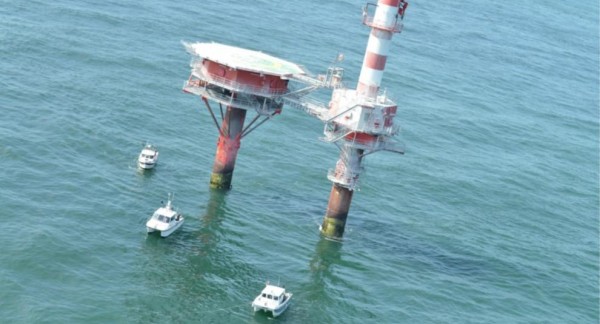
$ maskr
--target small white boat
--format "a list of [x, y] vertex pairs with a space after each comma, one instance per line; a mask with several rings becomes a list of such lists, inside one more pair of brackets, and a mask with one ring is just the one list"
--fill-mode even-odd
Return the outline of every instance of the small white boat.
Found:
[[169, 195], [169, 199], [165, 207], [161, 207], [157, 209], [146, 223], [147, 231], [149, 233], [156, 232], [160, 232], [161, 237], [167, 237], [180, 227], [181, 227], [184, 222], [184, 218], [182, 214], [175, 211], [172, 207], [172, 197], [173, 196]]
[[159, 153], [157, 149], [157, 148], [152, 145], [148, 144], [147, 143], [140, 153], [138, 159], [138, 166], [142, 169], [153, 169], [156, 164], [158, 159]]
[[285, 288], [270, 284], [267, 282], [265, 287], [260, 294], [256, 297], [252, 303], [252, 306], [255, 312], [261, 310], [272, 313], [273, 317], [276, 317], [282, 314], [288, 307], [293, 294], [289, 292], [286, 292]]

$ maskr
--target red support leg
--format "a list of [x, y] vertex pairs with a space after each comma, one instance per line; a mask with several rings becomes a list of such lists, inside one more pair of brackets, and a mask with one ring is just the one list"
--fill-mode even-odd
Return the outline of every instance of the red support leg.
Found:
[[229, 189], [231, 186], [233, 172], [238, 152], [241, 142], [241, 136], [246, 113], [246, 110], [240, 109], [233, 107], [228, 107], [221, 128], [221, 134], [218, 140], [216, 153], [210, 181], [210, 187], [217, 189]]

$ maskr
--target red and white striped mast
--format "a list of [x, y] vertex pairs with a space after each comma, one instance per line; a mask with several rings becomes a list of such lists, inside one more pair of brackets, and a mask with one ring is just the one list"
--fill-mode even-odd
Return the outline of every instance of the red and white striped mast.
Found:
[[[356, 90], [344, 89], [334, 89], [329, 108], [330, 119], [326, 121], [325, 134], [328, 141], [336, 143], [340, 148], [340, 156], [335, 169], [329, 171], [328, 177], [333, 183], [326, 213], [320, 231], [326, 236], [340, 239], [343, 235], [353, 193], [358, 184], [358, 178], [362, 170], [362, 159], [365, 155], [381, 150], [385, 150], [403, 153], [402, 149], [396, 147], [389, 139], [398, 132], [398, 127], [394, 126], [393, 121], [397, 108], [396, 104], [387, 98], [386, 94], [381, 94], [379, 90], [393, 34], [401, 32], [404, 13], [408, 4], [403, 0], [379, 0], [377, 4], [367, 4], [363, 11], [363, 24], [372, 27]], [[374, 9], [374, 14], [369, 13]]]
[[364, 8], [363, 15], [363, 23], [372, 27], [363, 62], [357, 88], [357, 92], [361, 95], [374, 99], [378, 92], [380, 86], [391, 41], [393, 34], [401, 31], [402, 26], [401, 22], [408, 3], [402, 0], [379, 0], [374, 16], [371, 18], [368, 14], [368, 6]]

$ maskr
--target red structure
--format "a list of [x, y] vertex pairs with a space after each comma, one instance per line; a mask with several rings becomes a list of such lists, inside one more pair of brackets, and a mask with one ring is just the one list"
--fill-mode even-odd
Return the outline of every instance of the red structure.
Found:
[[[305, 71], [297, 65], [268, 55], [263, 53], [215, 43], [186, 44], [187, 49], [193, 56], [191, 64], [192, 72], [188, 80], [184, 85], [183, 91], [200, 96], [208, 109], [219, 132], [215, 159], [210, 180], [210, 187], [220, 189], [230, 189], [237, 155], [241, 143], [241, 139], [268, 119], [281, 112], [283, 104], [279, 97], [288, 92], [288, 80], [293, 75], [304, 75]], [[248, 110], [257, 111], [254, 119], [244, 128], [245, 118]], [[218, 103], [220, 111], [220, 122], [211, 106], [209, 100]], [[254, 125], [262, 116], [262, 121]], [[223, 106], [227, 109], [223, 113]]]

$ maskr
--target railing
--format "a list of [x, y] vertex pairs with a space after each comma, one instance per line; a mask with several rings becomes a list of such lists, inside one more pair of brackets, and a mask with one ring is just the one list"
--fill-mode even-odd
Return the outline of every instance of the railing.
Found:
[[395, 102], [388, 97], [387, 90], [383, 89], [384, 90], [380, 89], [378, 92], [377, 96], [374, 98], [366, 97], [362, 97], [362, 99], [358, 104], [362, 105], [363, 106], [375, 106], [379, 105], [386, 106], [390, 106], [395, 105]]
[[[236, 94], [235, 96], [222, 93], [213, 89], [211, 89], [206, 86], [199, 86], [197, 80], [192, 79], [184, 82], [183, 90], [190, 93], [208, 97], [225, 105], [233, 106], [237, 108], [244, 109], [265, 110], [265, 104], [264, 97], [261, 98], [250, 95]], [[267, 99], [268, 109], [274, 108], [274, 101], [271, 99]]]
[[342, 138], [346, 135], [353, 132], [371, 134], [370, 135], [391, 137], [397, 134], [400, 130], [400, 126], [396, 125], [380, 127], [370, 126], [371, 122], [367, 122], [361, 127], [350, 128], [340, 124], [337, 124], [340, 128], [334, 131], [326, 126], [324, 132], [326, 136], [326, 141], [330, 142], [334, 142]]
[[299, 75], [293, 75], [292, 78], [301, 82], [315, 86], [320, 87], [324, 87], [326, 86], [324, 80], [320, 80], [306, 75], [297, 74]]
[[334, 88], [332, 89], [344, 88], [343, 77], [343, 69], [338, 67], [330, 67], [327, 72], [327, 74], [319, 74], [316, 78], [308, 75], [299, 74], [293, 75], [291, 79], [307, 84], [317, 87], [324, 88]]
[[363, 19], [363, 24], [368, 26], [374, 28], [385, 30], [394, 33], [399, 33], [402, 31], [403, 27], [403, 23], [396, 20], [393, 25], [389, 26], [378, 23], [380, 22], [375, 22], [373, 16], [365, 16]]
[[326, 120], [329, 112], [328, 108], [324, 106], [322, 102], [309, 98], [305, 97], [293, 96], [282, 96], [284, 103], [292, 107], [303, 111], [307, 113], [324, 121]]
[[268, 97], [279, 96], [288, 92], [288, 89], [273, 89], [266, 85], [261, 87], [249, 85], [245, 84], [206, 72], [205, 72], [200, 68], [194, 65], [193, 73], [192, 71], [193, 76], [197, 78], [206, 82], [211, 83], [236, 92], [250, 93], [251, 94]]
[[389, 136], [393, 136], [397, 134], [401, 126], [397, 125], [385, 126], [375, 127], [373, 117], [371, 117], [368, 122], [361, 127], [356, 128], [355, 131], [365, 133], [376, 135]]
[[350, 138], [346, 137], [353, 133], [369, 133], [365, 130], [354, 130], [344, 127], [340, 127], [334, 131], [332, 124], [326, 124], [324, 132], [324, 136], [319, 139], [325, 142], [334, 143], [343, 140], [345, 144], [357, 149], [361, 149], [369, 152], [368, 154], [378, 151], [384, 150], [404, 154], [404, 147], [393, 141], [391, 137], [398, 132], [400, 127], [396, 125], [386, 128], [386, 129], [392, 129], [383, 134], [374, 134], [377, 139], [367, 140], [362, 140], [357, 136]]
[[397, 33], [401, 32], [403, 27], [403, 23], [398, 20], [398, 16], [397, 14], [395, 20], [392, 25], [386, 25], [378, 21], [374, 21], [374, 17], [369, 12], [369, 7], [377, 7], [377, 5], [372, 3], [368, 3], [363, 9], [363, 18], [362, 23], [370, 27], [385, 30], [393, 33]]
[[[246, 109], [254, 109], [258, 110], [263, 108], [264, 101], [259, 101], [258, 98], [243, 92], [229, 95], [220, 92], [210, 88], [209, 86], [215, 83], [202, 79], [198, 79], [192, 78], [184, 82], [183, 87], [184, 91], [198, 95], [205, 95], [215, 100], [227, 105], [232, 105], [239, 108]], [[269, 103], [269, 107], [274, 101], [281, 100], [287, 105], [305, 112], [324, 121], [327, 120], [328, 112], [328, 108], [323, 105], [323, 103], [317, 100], [305, 97], [303, 92], [299, 94], [291, 94], [275, 96], [268, 98]]]
[[[337, 170], [332, 168], [328, 169], [327, 178], [331, 181], [343, 187], [347, 188], [352, 191], [359, 189], [359, 178], [360, 172], [335, 171]], [[365, 169], [362, 166], [361, 171]]]
[[322, 141], [329, 142], [329, 143], [336, 142], [342, 139], [346, 136], [353, 132], [354, 131], [344, 128], [341, 129], [337, 131], [333, 131], [325, 129], [324, 134], [325, 136], [320, 138]]

